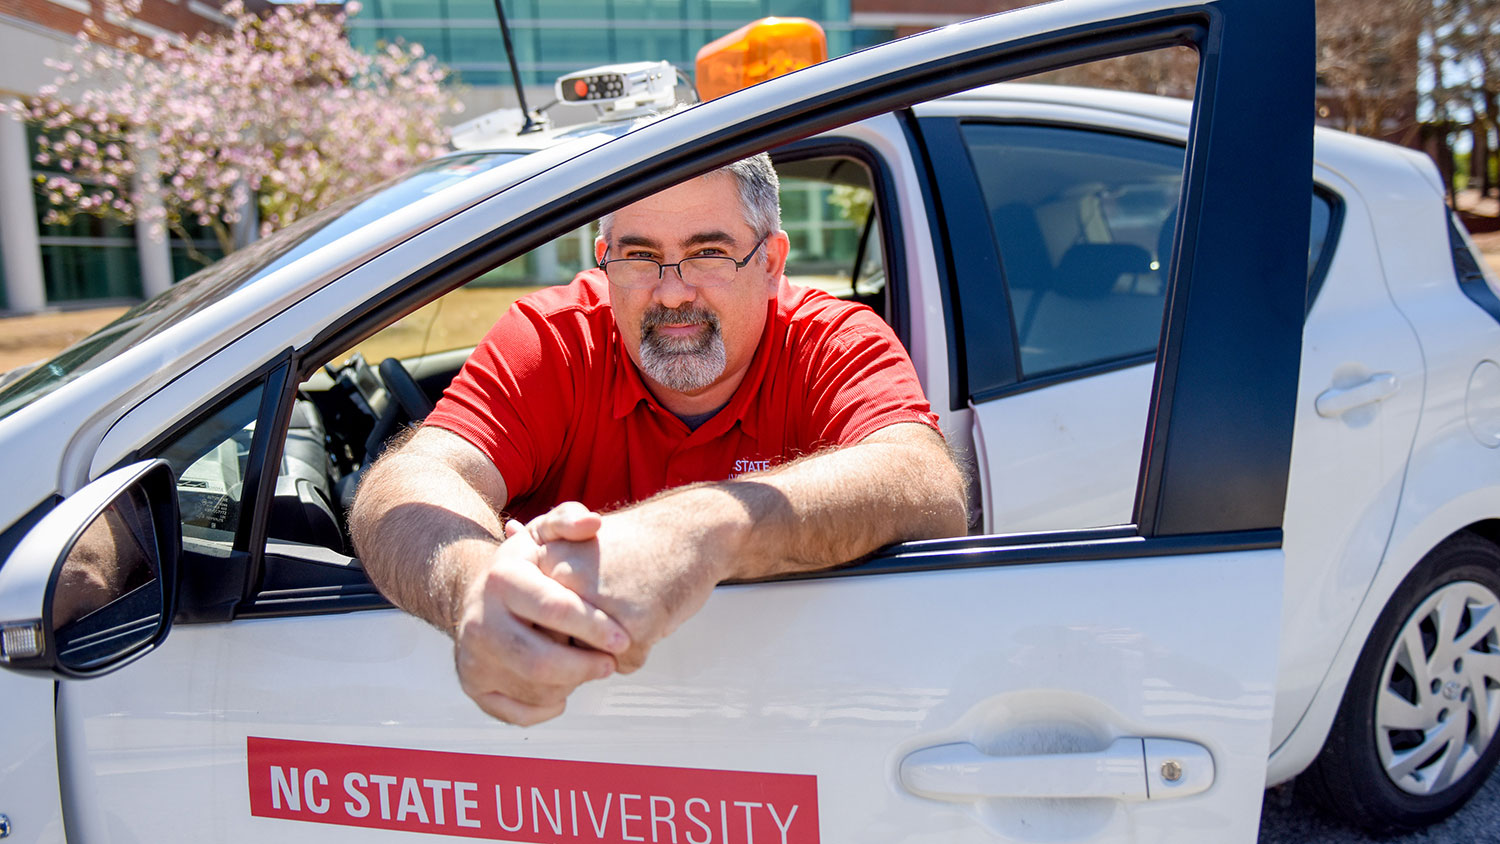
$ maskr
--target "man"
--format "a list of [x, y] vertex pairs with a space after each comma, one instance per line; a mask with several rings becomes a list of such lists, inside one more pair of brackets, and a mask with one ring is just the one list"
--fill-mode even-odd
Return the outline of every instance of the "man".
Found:
[[581, 683], [641, 666], [650, 647], [700, 608], [717, 582], [836, 566], [890, 542], [963, 533], [964, 491], [906, 355], [887, 327], [870, 310], [785, 283], [789, 238], [780, 228], [777, 179], [768, 157], [762, 154], [664, 191], [603, 218], [595, 254], [602, 268], [521, 300], [496, 323], [417, 434], [370, 468], [349, 518], [357, 549], [370, 577], [393, 602], [453, 635], [460, 685], [485, 711], [505, 721], [528, 725], [561, 714], [568, 694]]

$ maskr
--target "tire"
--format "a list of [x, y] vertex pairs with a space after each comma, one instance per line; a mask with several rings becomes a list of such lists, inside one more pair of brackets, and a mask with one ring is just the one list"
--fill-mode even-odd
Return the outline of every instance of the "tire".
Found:
[[1413, 830], [1442, 820], [1460, 808], [1485, 782], [1500, 756], [1500, 587], [1500, 548], [1466, 531], [1435, 547], [1411, 572], [1381, 614], [1360, 656], [1324, 748], [1299, 781], [1323, 809], [1378, 836]]

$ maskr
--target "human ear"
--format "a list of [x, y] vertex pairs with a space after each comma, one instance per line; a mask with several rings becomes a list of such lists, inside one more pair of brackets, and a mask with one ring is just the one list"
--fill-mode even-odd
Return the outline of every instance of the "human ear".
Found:
[[606, 253], [608, 245], [603, 236], [598, 236], [595, 241], [596, 264], [602, 262]]
[[789, 254], [790, 244], [789, 237], [785, 231], [779, 230], [767, 237], [763, 249], [765, 260], [765, 267], [770, 295], [774, 296], [780, 279], [784, 273]]

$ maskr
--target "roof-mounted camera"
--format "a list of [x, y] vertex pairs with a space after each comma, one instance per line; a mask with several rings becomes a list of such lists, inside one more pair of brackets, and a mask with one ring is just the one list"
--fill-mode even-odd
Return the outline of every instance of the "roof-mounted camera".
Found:
[[601, 66], [568, 74], [559, 78], [555, 84], [556, 97], [563, 104], [594, 105], [602, 116], [616, 118], [629, 117], [641, 112], [672, 107], [676, 101], [675, 90], [678, 72], [668, 61], [626, 63]]

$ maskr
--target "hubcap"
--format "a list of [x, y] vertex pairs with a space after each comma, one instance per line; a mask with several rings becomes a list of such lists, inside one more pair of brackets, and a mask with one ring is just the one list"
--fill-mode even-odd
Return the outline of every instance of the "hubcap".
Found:
[[1447, 584], [1429, 596], [1405, 622], [1384, 665], [1375, 708], [1375, 738], [1380, 761], [1392, 782], [1407, 793], [1426, 796], [1446, 789], [1473, 767], [1494, 739], [1500, 717], [1500, 599], [1489, 588], [1469, 580]]

